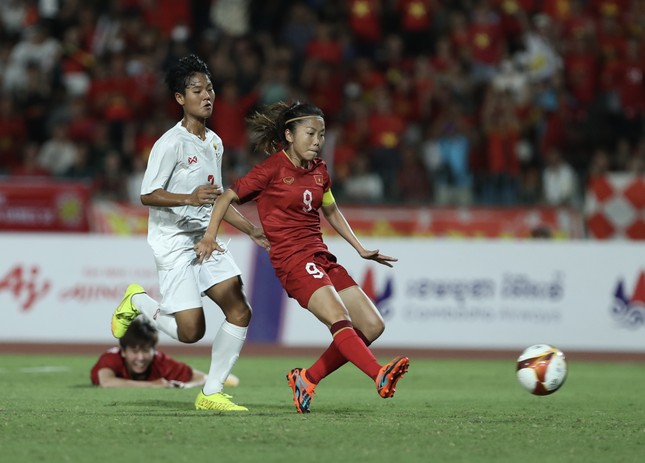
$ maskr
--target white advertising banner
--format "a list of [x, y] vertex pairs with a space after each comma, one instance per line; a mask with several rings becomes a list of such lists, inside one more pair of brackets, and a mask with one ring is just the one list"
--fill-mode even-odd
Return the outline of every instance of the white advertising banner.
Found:
[[[645, 352], [645, 245], [631, 242], [603, 244], [579, 241], [474, 241], [403, 239], [380, 240], [364, 243], [367, 247], [400, 259], [392, 269], [362, 259], [343, 240], [328, 240], [330, 248], [377, 305], [386, 322], [386, 330], [374, 345], [378, 347], [401, 346], [440, 349], [520, 349], [535, 343], [551, 343], [563, 349], [586, 351]], [[290, 299], [282, 329], [282, 342], [287, 345], [323, 345], [329, 342], [329, 332]], [[312, 326], [318, 329], [303, 329]]]
[[[376, 303], [386, 322], [386, 330], [374, 346], [443, 349], [519, 349], [534, 343], [551, 343], [563, 349], [600, 352], [645, 352], [645, 245], [632, 242], [532, 241], [474, 241], [418, 239], [366, 239], [364, 245], [400, 259], [392, 269], [360, 258], [342, 239], [329, 238], [329, 248]], [[110, 317], [129, 283], [138, 282], [154, 297], [159, 298], [156, 268], [145, 238], [98, 235], [0, 234], [0, 343], [115, 343], [110, 332]], [[255, 310], [248, 342], [273, 342], [288, 346], [327, 346], [331, 338], [327, 329], [281, 290], [263, 252], [245, 236], [233, 236], [229, 246], [243, 274], [246, 292]], [[208, 332], [200, 344], [209, 344], [223, 318], [217, 306], [205, 299]], [[161, 344], [176, 343], [163, 334]]]
[[[0, 234], [0, 305], [2, 316], [0, 327], [0, 342], [116, 343], [110, 331], [111, 315], [121, 300], [127, 285], [135, 282], [143, 286], [152, 297], [159, 298], [157, 272], [152, 253], [144, 237], [122, 237], [102, 235], [32, 234]], [[232, 238], [230, 247], [243, 273], [248, 269], [250, 240], [244, 236]], [[207, 310], [207, 334], [201, 342], [212, 341], [216, 329], [223, 319], [221, 312], [213, 303], [205, 299], [205, 306], [212, 306], [212, 310]], [[163, 334], [159, 341], [168, 344], [177, 343]]]

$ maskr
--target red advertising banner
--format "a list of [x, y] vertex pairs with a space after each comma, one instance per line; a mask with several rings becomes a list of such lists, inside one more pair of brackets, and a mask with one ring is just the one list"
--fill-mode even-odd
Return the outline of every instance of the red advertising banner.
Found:
[[25, 178], [18, 179], [6, 179], [0, 180], [0, 231], [77, 232], [90, 232], [88, 216], [91, 207], [90, 190], [88, 185], [83, 182], [56, 181]]
[[[582, 215], [573, 210], [556, 208], [515, 208], [503, 209], [499, 208], [438, 209], [426, 207], [376, 207], [342, 206], [342, 211], [358, 236], [405, 236], [428, 237], [473, 238], [530, 238], [536, 229], [549, 230], [551, 237], [565, 239], [582, 239], [584, 235]], [[93, 231], [100, 233], [126, 235], [147, 234], [147, 208], [137, 205], [109, 203], [95, 203], [93, 210]], [[235, 207], [253, 222], [259, 224], [256, 207], [251, 203]], [[330, 235], [335, 233], [325, 220], [322, 220], [323, 232]], [[225, 234], [235, 234], [240, 233], [228, 224], [223, 224]]]

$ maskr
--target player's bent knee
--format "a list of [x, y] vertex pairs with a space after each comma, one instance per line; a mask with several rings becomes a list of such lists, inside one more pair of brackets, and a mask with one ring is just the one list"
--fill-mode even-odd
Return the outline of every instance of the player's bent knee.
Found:
[[379, 319], [371, 321], [367, 324], [361, 327], [360, 328], [366, 338], [372, 341], [376, 340], [383, 333], [385, 329], [385, 325], [383, 320]]
[[239, 304], [232, 307], [225, 311], [226, 318], [228, 322], [238, 326], [249, 326], [252, 316], [252, 311], [251, 307], [247, 304]]
[[178, 331], [178, 337], [181, 342], [192, 344], [197, 342], [203, 338], [205, 334], [205, 328], [201, 327], [191, 327], [187, 328], [183, 328]]

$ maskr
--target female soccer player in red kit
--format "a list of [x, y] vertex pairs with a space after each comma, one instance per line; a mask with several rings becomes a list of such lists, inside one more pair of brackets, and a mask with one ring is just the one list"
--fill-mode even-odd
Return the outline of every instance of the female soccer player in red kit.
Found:
[[374, 304], [329, 251], [322, 239], [319, 208], [331, 225], [362, 257], [390, 267], [397, 259], [364, 248], [338, 208], [331, 191], [331, 183], [325, 162], [318, 157], [324, 144], [325, 124], [322, 111], [315, 105], [275, 103], [249, 119], [253, 142], [270, 156], [237, 181], [217, 199], [206, 233], [195, 246], [198, 259], [206, 259], [215, 251], [222, 251], [216, 240], [217, 230], [231, 202], [256, 201], [259, 215], [265, 234], [271, 244], [270, 259], [277, 275], [288, 294], [311, 312], [330, 329], [334, 340], [320, 358], [309, 368], [295, 368], [288, 373], [287, 378], [293, 391], [296, 408], [299, 413], [308, 413], [316, 385], [325, 377], [349, 361], [373, 379], [380, 397], [393, 397], [397, 382], [408, 370], [409, 358], [398, 357], [382, 367], [367, 346], [384, 331], [384, 322]]

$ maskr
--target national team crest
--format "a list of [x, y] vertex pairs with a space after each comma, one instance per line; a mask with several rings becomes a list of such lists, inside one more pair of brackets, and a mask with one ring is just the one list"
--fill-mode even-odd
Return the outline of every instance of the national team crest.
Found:
[[323, 186], [323, 176], [321, 175], [315, 174], [314, 176], [314, 180], [317, 186]]
[[290, 176], [289, 177], [285, 177], [282, 179], [284, 183], [290, 185], [294, 183], [295, 179], [294, 177]]

